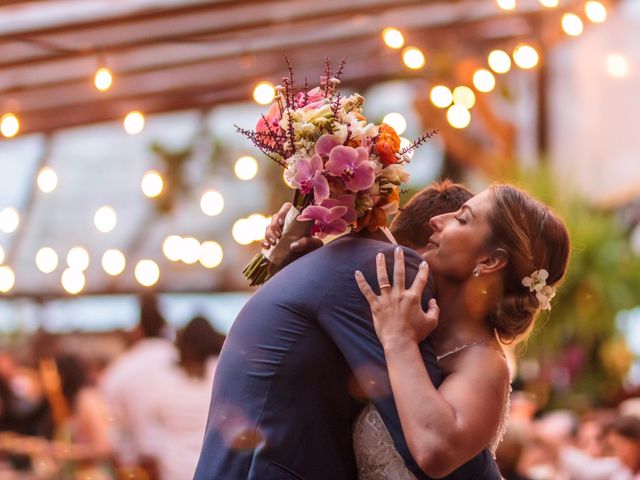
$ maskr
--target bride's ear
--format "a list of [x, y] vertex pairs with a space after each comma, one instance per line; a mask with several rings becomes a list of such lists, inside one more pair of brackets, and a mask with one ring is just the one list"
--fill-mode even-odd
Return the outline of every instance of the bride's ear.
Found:
[[479, 269], [482, 274], [488, 274], [497, 272], [505, 268], [508, 264], [508, 255], [506, 251], [502, 248], [497, 248], [479, 264]]

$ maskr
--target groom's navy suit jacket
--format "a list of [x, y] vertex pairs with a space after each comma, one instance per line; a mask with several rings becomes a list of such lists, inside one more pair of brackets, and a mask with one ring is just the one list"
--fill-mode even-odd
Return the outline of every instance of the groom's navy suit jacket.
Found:
[[[406, 445], [388, 379], [383, 349], [375, 333], [369, 306], [357, 287], [354, 275], [356, 269], [361, 270], [371, 285], [376, 285], [375, 254], [384, 251], [390, 263], [394, 246], [388, 243], [351, 234], [344, 236], [290, 264], [266, 283], [249, 299], [232, 326], [218, 361], [205, 437], [194, 480], [250, 479], [261, 480], [327, 480], [358, 479], [352, 445], [352, 424], [363, 401], [373, 400], [407, 465], [421, 480], [430, 478], [418, 469]], [[446, 479], [500, 479], [497, 467], [486, 449]], [[437, 387], [443, 379], [429, 342], [422, 342], [421, 351], [432, 381]], [[415, 252], [405, 249], [407, 283], [412, 282], [422, 258]], [[424, 299], [425, 307], [429, 297], [428, 292]]]

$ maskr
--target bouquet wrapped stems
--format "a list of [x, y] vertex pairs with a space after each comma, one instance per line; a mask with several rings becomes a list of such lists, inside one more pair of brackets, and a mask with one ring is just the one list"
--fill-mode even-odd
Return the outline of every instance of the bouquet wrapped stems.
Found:
[[276, 244], [256, 254], [243, 271], [244, 276], [249, 280], [251, 286], [262, 285], [282, 267], [284, 262], [291, 253], [290, 248], [291, 244], [302, 237], [309, 235], [314, 223], [313, 221], [298, 221], [297, 218], [301, 213], [298, 208], [302, 209], [302, 206], [292, 206], [287, 213], [283, 226], [282, 235], [278, 240]]

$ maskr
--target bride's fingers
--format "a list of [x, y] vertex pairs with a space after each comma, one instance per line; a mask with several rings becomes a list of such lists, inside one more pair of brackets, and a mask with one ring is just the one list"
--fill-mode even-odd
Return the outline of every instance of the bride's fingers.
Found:
[[383, 252], [379, 252], [376, 256], [376, 267], [378, 283], [381, 293], [384, 288], [391, 286], [387, 273], [386, 262], [385, 256]]
[[428, 280], [429, 270], [428, 264], [424, 260], [420, 265], [416, 276], [413, 283], [410, 288], [410, 291], [421, 297]]
[[361, 292], [366, 299], [371, 306], [375, 301], [377, 296], [372, 289], [364, 277], [362, 273], [357, 269], [355, 273], [355, 278], [359, 288]]
[[396, 288], [405, 289], [405, 268], [404, 253], [401, 247], [397, 247], [394, 251], [394, 259], [393, 280], [393, 284]]
[[437, 325], [439, 318], [440, 311], [439, 307], [435, 298], [429, 300], [428, 306], [428, 310], [425, 315], [425, 320], [433, 322]]

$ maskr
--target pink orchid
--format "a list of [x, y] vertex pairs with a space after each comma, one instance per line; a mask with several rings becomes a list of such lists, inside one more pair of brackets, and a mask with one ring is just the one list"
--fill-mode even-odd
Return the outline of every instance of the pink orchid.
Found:
[[312, 234], [322, 238], [328, 235], [339, 234], [345, 231], [348, 225], [346, 221], [342, 217], [347, 211], [347, 207], [341, 206], [336, 206], [329, 209], [321, 206], [308, 206], [297, 219], [301, 221], [310, 220], [316, 221], [312, 229]]
[[320, 87], [316, 87], [308, 91], [306, 95], [306, 103], [305, 100], [305, 96], [304, 92], [299, 92], [296, 101], [297, 105], [305, 110], [308, 110], [317, 108], [324, 104], [324, 95]]
[[274, 133], [278, 131], [281, 118], [281, 113], [278, 105], [275, 103], [273, 103], [265, 116], [260, 118], [256, 126], [256, 132], [260, 133], [268, 131], [273, 131]]
[[341, 177], [344, 181], [347, 189], [353, 192], [365, 190], [373, 184], [375, 180], [375, 164], [369, 160], [369, 153], [367, 149], [362, 147], [355, 148], [341, 145], [331, 149], [326, 167], [330, 174], [334, 176]]
[[337, 136], [330, 134], [323, 134], [317, 141], [315, 147], [315, 153], [322, 155], [329, 155], [332, 150], [336, 147], [343, 144], [342, 143]]
[[312, 190], [314, 194], [315, 203], [320, 204], [324, 199], [328, 198], [330, 193], [328, 181], [323, 174], [323, 165], [322, 158], [317, 154], [309, 158], [303, 158], [298, 161], [296, 168], [296, 174], [292, 181], [292, 185], [300, 190], [303, 195], [308, 195]]
[[321, 206], [330, 209], [337, 206], [343, 206], [347, 208], [347, 211], [342, 217], [347, 224], [353, 224], [357, 221], [357, 216], [355, 208], [355, 199], [354, 195], [347, 194], [343, 194], [335, 198], [328, 198], [324, 200], [321, 204]]

